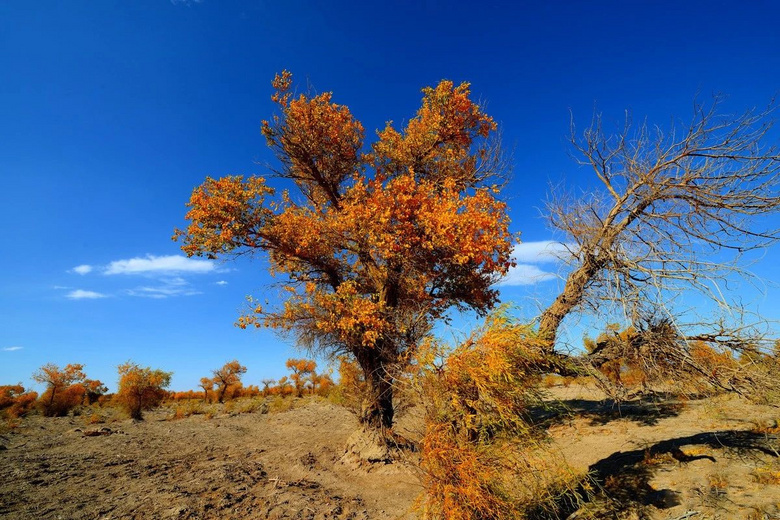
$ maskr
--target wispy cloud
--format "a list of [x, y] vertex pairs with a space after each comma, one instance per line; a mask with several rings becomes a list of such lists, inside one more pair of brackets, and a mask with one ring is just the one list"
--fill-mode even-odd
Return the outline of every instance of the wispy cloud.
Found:
[[81, 275], [85, 275], [93, 271], [93, 266], [85, 264], [83, 264], [73, 268], [71, 271]]
[[541, 241], [525, 242], [515, 245], [513, 249], [513, 258], [519, 263], [527, 263], [532, 264], [556, 262], [570, 258], [569, 246], [561, 242], [551, 241]]
[[557, 276], [555, 273], [542, 270], [538, 266], [531, 264], [518, 264], [512, 268], [501, 282], [501, 285], [532, 285], [541, 282], [553, 279]]
[[67, 298], [75, 300], [88, 299], [98, 299], [107, 297], [107, 295], [100, 293], [92, 291], [78, 289], [73, 291], [72, 291], [66, 295]]
[[217, 268], [213, 262], [206, 260], [198, 260], [179, 255], [160, 256], [148, 255], [145, 257], [139, 257], [123, 260], [112, 261], [106, 268], [104, 273], [108, 275], [123, 274], [148, 274], [193, 273], [205, 273], [212, 272]]
[[223, 280], [219, 280], [221, 281], [217, 281], [216, 284], [217, 285], [223, 286], [228, 284], [228, 282]]
[[2, 348], [3, 351], [10, 352], [21, 350], [24, 348], [20, 346], [9, 346], [11, 347], [6, 347]]
[[198, 4], [202, 3], [203, 0], [170, 0], [171, 4], [174, 5], [181, 5], [190, 6], [194, 4]]
[[159, 281], [161, 284], [154, 286], [142, 286], [127, 291], [128, 295], [132, 296], [156, 299], [161, 299], [180, 296], [190, 296], [203, 293], [191, 287], [189, 283], [182, 278], [178, 277]]
[[513, 257], [517, 263], [516, 267], [511, 268], [505, 277], [501, 280], [500, 285], [511, 286], [531, 285], [553, 279], [557, 277], [556, 273], [542, 268], [537, 264], [553, 264], [565, 261], [572, 257], [567, 244], [553, 241], [536, 241], [517, 244], [513, 250]]

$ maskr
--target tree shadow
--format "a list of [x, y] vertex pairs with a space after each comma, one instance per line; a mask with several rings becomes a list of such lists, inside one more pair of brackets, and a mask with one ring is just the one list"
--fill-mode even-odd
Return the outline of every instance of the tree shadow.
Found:
[[660, 509], [668, 509], [681, 503], [677, 492], [670, 489], [655, 490], [650, 484], [659, 465], [647, 462], [655, 457], [683, 464], [704, 459], [716, 462], [715, 457], [708, 455], [686, 455], [681, 448], [690, 445], [707, 446], [712, 449], [744, 456], [759, 453], [777, 458], [779, 454], [771, 442], [778, 439], [763, 434], [744, 431], [727, 430], [702, 433], [660, 441], [646, 448], [623, 452], [617, 452], [589, 466], [590, 484], [598, 490], [590, 493], [583, 487], [577, 491], [581, 499], [579, 503], [567, 497], [561, 497], [559, 515], [564, 518], [581, 508], [592, 506], [601, 514], [617, 514], [621, 512], [642, 510], [650, 506]]
[[622, 401], [611, 399], [600, 400], [574, 399], [560, 400], [530, 409], [530, 415], [533, 421], [546, 427], [567, 422], [574, 418], [579, 417], [590, 419], [590, 426], [602, 426], [619, 419], [627, 419], [645, 426], [653, 426], [663, 419], [678, 416], [686, 404], [670, 396], [656, 394], [651, 399], [643, 398]]

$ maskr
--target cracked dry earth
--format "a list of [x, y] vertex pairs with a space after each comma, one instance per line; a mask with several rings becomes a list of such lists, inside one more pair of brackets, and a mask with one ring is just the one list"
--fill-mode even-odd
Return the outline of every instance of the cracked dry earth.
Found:
[[125, 420], [87, 428], [82, 417], [46, 418], [35, 416], [26, 418], [20, 427], [0, 437], [0, 507], [0, 519], [350, 519], [381, 519], [414, 518], [408, 511], [420, 489], [414, 469], [401, 463], [366, 469], [343, 458], [347, 438], [358, 428], [354, 417], [344, 409], [320, 402], [311, 402], [299, 408], [276, 414], [225, 415], [207, 419], [203, 414], [172, 421], [170, 409], [148, 413], [144, 422]]

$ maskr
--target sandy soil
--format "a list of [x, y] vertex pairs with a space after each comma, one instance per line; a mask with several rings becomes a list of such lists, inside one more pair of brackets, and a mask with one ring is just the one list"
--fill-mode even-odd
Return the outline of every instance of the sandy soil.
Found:
[[552, 390], [554, 395], [571, 410], [560, 416], [550, 431], [557, 448], [575, 470], [588, 471], [613, 499], [609, 507], [622, 515], [603, 518], [696, 519], [747, 519], [780, 518], [780, 469], [777, 419], [780, 415], [780, 409], [752, 404], [733, 396], [723, 396], [702, 400], [636, 400], [620, 407], [600, 400], [601, 394], [593, 389], [574, 386]]
[[[20, 427], [0, 435], [0, 519], [413, 519], [412, 504], [421, 490], [413, 463], [360, 465], [344, 456], [347, 439], [359, 427], [353, 415], [344, 409], [319, 400], [282, 413], [202, 416], [173, 420], [170, 408], [151, 412], [143, 422], [125, 420], [87, 425], [87, 415], [62, 418], [27, 417]], [[635, 401], [616, 408], [591, 388], [553, 388], [552, 393], [569, 410], [547, 416], [554, 446], [578, 472], [590, 472], [612, 499], [596, 498], [588, 507], [591, 512], [602, 511], [602, 518], [698, 519], [711, 518], [780, 518], [780, 464], [775, 449], [777, 408], [757, 406], [730, 397], [684, 402]]]
[[[149, 412], [143, 422], [127, 421], [87, 426], [83, 417], [50, 418], [28, 417], [21, 427], [0, 437], [0, 442], [6, 449], [0, 451], [0, 518], [27, 519], [260, 519], [403, 519], [420, 490], [413, 468], [399, 464], [363, 468], [342, 459], [348, 436], [358, 428], [354, 416], [342, 408], [320, 402], [312, 402], [303, 407], [281, 413], [207, 417], [201, 415], [170, 421], [171, 410]], [[83, 433], [108, 428], [111, 434], [87, 436]]]

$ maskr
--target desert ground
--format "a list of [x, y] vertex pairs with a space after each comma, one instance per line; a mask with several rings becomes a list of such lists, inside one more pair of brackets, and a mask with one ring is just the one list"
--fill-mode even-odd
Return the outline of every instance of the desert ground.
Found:
[[[422, 491], [414, 453], [401, 454], [395, 463], [362, 463], [344, 450], [349, 437], [359, 428], [353, 413], [322, 398], [302, 398], [288, 411], [238, 413], [239, 407], [211, 407], [211, 413], [176, 418], [172, 406], [148, 412], [143, 422], [124, 419], [118, 412], [87, 410], [76, 416], [49, 419], [33, 414], [0, 435], [0, 519], [370, 519], [385, 520], [415, 518], [414, 502]], [[679, 401], [657, 395], [615, 404], [591, 387], [574, 385], [549, 389], [556, 411], [539, 415], [549, 431], [553, 450], [560, 451], [575, 472], [590, 473], [593, 484], [590, 501], [575, 513], [566, 512], [562, 518], [737, 519], [780, 518], [780, 464], [777, 451], [777, 408], [752, 404], [733, 396]], [[413, 407], [400, 417], [398, 430], [410, 439], [421, 434], [421, 422]]]

